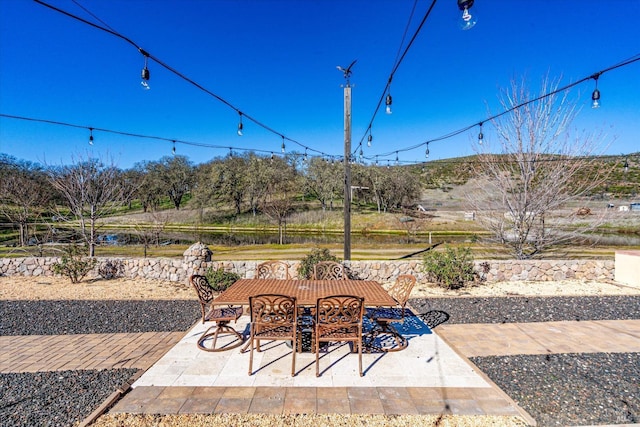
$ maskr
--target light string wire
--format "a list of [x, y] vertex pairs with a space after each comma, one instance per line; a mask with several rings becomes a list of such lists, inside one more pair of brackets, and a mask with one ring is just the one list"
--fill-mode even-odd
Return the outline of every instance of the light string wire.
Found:
[[[218, 95], [210, 91], [145, 51], [129, 38], [111, 29], [103, 27], [39, 0], [34, 0], [35, 2], [91, 26], [115, 36], [134, 46], [142, 54], [149, 57], [168, 70], [221, 102], [261, 127], [279, 136], [284, 140], [290, 141], [309, 151], [317, 153], [324, 157], [332, 158], [340, 158], [344, 156], [328, 154], [304, 145], [263, 124], [251, 116], [245, 113]], [[363, 158], [369, 160], [383, 158], [402, 152], [411, 151], [431, 143], [451, 138], [515, 110], [532, 103], [569, 89], [588, 80], [595, 79], [607, 72], [630, 64], [640, 60], [640, 54], [636, 54], [629, 59], [599, 71], [572, 83], [566, 85], [553, 91], [523, 102], [511, 108], [480, 121], [443, 135], [411, 146], [372, 156], [364, 156]], [[354, 157], [357, 150], [362, 147], [362, 143], [371, 129], [382, 102], [396, 72], [425, 23], [437, 1], [433, 0], [422, 20], [403, 53], [394, 66], [367, 128], [356, 149], [351, 156]], [[124, 135], [171, 141], [197, 146], [215, 148], [234, 148], [230, 147], [196, 143], [165, 138], [103, 129], [104, 132], [118, 133]], [[244, 148], [235, 148], [238, 150], [262, 152], [270, 153], [270, 150], [259, 150]], [[59, 124], [59, 122], [36, 119], [29, 119], [32, 120]], [[26, 119], [21, 117], [1, 114], [1, 116]], [[74, 125], [69, 125], [82, 128], [89, 129], [89, 127]]]
[[629, 65], [640, 60], [640, 53], [625, 60], [594, 73], [561, 87], [532, 99], [524, 101], [521, 103], [485, 119], [438, 137], [407, 147], [372, 156], [364, 156], [365, 159], [372, 160], [375, 158], [384, 158], [394, 155], [399, 152], [405, 152], [413, 150], [429, 144], [451, 138], [467, 131], [473, 128], [484, 124], [529, 104], [546, 98], [567, 90], [586, 81], [599, 78], [603, 74], [621, 67]]
[[64, 15], [121, 39], [135, 47], [142, 55], [151, 59], [161, 66], [179, 77], [217, 100], [252, 122], [258, 126], [272, 133], [305, 149], [319, 154], [322, 156], [333, 157], [333, 156], [305, 145], [279, 132], [246, 113], [225, 99], [204, 87], [198, 83], [143, 49], [139, 45], [129, 38], [112, 29], [97, 24], [49, 4], [41, 0], [33, 0], [37, 3]]
[[238, 151], [242, 151], [262, 153], [276, 153], [273, 151], [251, 148], [233, 147], [235, 146], [209, 144], [164, 137], [159, 136], [147, 135], [110, 129], [97, 127], [93, 127], [52, 120], [29, 117], [0, 113], [0, 117], [35, 122], [43, 123], [74, 128], [108, 133], [131, 137], [150, 139], [168, 142], [175, 144], [176, 143], [192, 146], [199, 147], [219, 149], [226, 149]]
[[386, 84], [381, 94], [368, 125], [356, 148], [352, 154], [352, 158], [358, 149], [362, 147], [363, 142], [367, 135], [371, 130], [376, 117], [379, 110], [392, 82], [393, 78], [395, 74], [417, 37], [431, 13], [437, 1], [438, 0], [433, 0], [419, 25], [404, 50], [402, 54], [396, 61], [389, 76]]
[[[62, 126], [79, 129], [102, 132], [131, 137], [150, 139], [198, 147], [221, 149], [228, 149], [231, 151], [242, 151], [275, 155], [281, 155], [274, 151], [219, 145], [208, 144], [150, 135], [146, 135], [103, 128], [98, 128], [52, 120], [29, 117], [19, 116], [4, 113], [0, 113], [0, 117], [48, 124]], [[438, 160], [433, 160], [429, 162], [419, 161], [399, 160], [394, 162], [398, 164], [409, 165], [416, 165], [429, 163], [433, 165], [446, 164], [472, 164], [479, 163], [479, 160], [465, 160], [461, 159], [451, 160], [442, 159]], [[536, 159], [535, 162], [548, 162], [587, 159], [591, 159], [597, 156], [574, 156], [567, 158], [566, 156], [549, 154], [549, 158], [543, 159]], [[608, 159], [617, 159], [620, 157], [629, 157], [640, 155], [640, 153], [630, 153], [626, 154], [599, 156]], [[334, 161], [341, 156], [310, 156], [313, 157], [321, 157], [328, 161]], [[482, 163], [490, 163], [503, 164], [505, 161], [487, 161], [483, 160]], [[378, 155], [373, 157], [379, 161], [388, 161], [391, 159], [378, 159]], [[306, 157], [304, 154], [296, 153], [292, 153], [298, 157]], [[379, 167], [386, 167], [386, 165], [375, 165]], [[505, 156], [500, 153], [495, 156]], [[396, 154], [395, 150], [390, 154]]]

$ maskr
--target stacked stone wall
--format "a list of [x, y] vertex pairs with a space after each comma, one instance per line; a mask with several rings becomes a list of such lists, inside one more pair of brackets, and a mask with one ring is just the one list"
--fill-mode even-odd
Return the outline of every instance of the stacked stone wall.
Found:
[[[211, 261], [211, 252], [201, 247], [193, 251], [187, 251], [182, 259], [174, 258], [98, 258], [97, 267], [86, 277], [90, 279], [99, 277], [98, 269], [108, 261], [120, 263], [122, 277], [134, 279], [155, 279], [186, 283], [191, 273], [204, 274], [208, 268], [219, 269], [234, 272], [245, 278], [253, 278], [256, 266], [260, 261]], [[476, 270], [483, 273], [487, 282], [506, 281], [556, 281], [570, 279], [590, 281], [595, 280], [614, 280], [614, 260], [537, 260], [533, 261], [501, 260], [476, 261]], [[405, 261], [348, 261], [344, 263], [351, 276], [358, 279], [375, 280], [383, 283], [392, 282], [399, 274], [414, 274], [420, 282], [427, 282], [428, 278], [422, 267], [421, 260], [407, 260]], [[0, 276], [54, 276], [52, 266], [60, 260], [55, 257], [27, 257], [23, 258], [0, 258]], [[291, 275], [296, 278], [299, 261], [285, 261], [289, 264]]]

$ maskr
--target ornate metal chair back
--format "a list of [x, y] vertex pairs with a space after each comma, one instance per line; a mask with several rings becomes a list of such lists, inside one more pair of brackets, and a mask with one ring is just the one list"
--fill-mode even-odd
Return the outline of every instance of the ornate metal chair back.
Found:
[[285, 262], [274, 260], [276, 261], [266, 261], [262, 263], [257, 265], [255, 277], [258, 279], [291, 279], [289, 272], [289, 265]]
[[249, 303], [251, 316], [250, 349], [249, 375], [252, 375], [254, 342], [260, 352], [260, 340], [283, 340], [292, 342], [293, 351], [291, 376], [295, 376], [295, 355], [298, 342], [297, 329], [297, 324], [298, 312], [297, 301], [295, 297], [273, 294], [263, 294], [250, 297]]
[[214, 299], [214, 290], [210, 287], [206, 276], [193, 274], [189, 280], [192, 285], [196, 291], [199, 301], [201, 307], [202, 319], [203, 324], [206, 319], [206, 309], [211, 303]]
[[331, 261], [322, 261], [314, 265], [314, 269], [313, 278], [316, 280], [346, 280], [347, 278], [344, 271], [344, 266], [340, 263], [335, 262]]
[[403, 275], [399, 275], [393, 285], [389, 288], [388, 292], [391, 297], [397, 302], [398, 306], [402, 308], [404, 318], [404, 309], [406, 305], [412, 290], [416, 283], [416, 278], [412, 275], [407, 274]]
[[317, 299], [316, 307], [315, 330], [316, 376], [320, 376], [319, 367], [319, 354], [321, 342], [352, 342], [357, 349], [359, 360], [359, 372], [361, 377], [363, 375], [362, 368], [362, 329], [364, 310], [364, 299], [361, 297], [346, 295], [336, 295]]

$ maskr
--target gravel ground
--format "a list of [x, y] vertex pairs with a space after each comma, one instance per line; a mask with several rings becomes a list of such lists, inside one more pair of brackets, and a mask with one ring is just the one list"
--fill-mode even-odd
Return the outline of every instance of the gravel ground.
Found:
[[584, 297], [477, 297], [414, 299], [410, 300], [410, 305], [419, 313], [426, 313], [432, 311], [446, 312], [449, 316], [448, 323], [453, 324], [476, 323], [498, 323], [603, 320], [640, 319], [640, 296], [586, 296]]
[[521, 355], [502, 357], [486, 357], [470, 358], [473, 362], [526, 411], [534, 417], [540, 426], [604, 425], [640, 423], [640, 353], [598, 353], [590, 354]]
[[194, 300], [162, 301], [126, 301], [110, 300], [80, 301], [76, 300], [52, 301], [0, 301], [0, 336], [21, 335], [55, 335], [78, 334], [129, 333], [185, 331], [193, 325], [200, 315], [199, 303]]
[[[603, 423], [640, 422], [640, 410], [637, 402], [640, 395], [640, 354], [602, 354], [491, 357], [474, 358], [473, 362], [520, 404], [543, 426], [592, 424]], [[100, 333], [158, 331], [185, 331], [198, 319], [199, 309], [196, 301], [163, 301], [0, 301], [0, 331], [3, 335]], [[0, 418], [6, 426], [65, 426], [83, 420], [112, 392], [127, 381], [135, 370], [117, 370], [52, 372], [29, 374], [0, 374]], [[450, 323], [522, 322], [558, 320], [640, 318], [640, 297], [630, 296], [616, 297], [571, 297], [441, 298], [412, 300], [411, 305], [420, 313], [440, 310], [448, 313]]]
[[111, 370], [56, 371], [50, 372], [26, 373], [5, 373], [0, 375], [0, 422], [4, 427], [15, 426], [69, 426], [85, 418], [95, 410], [111, 393], [117, 389], [136, 373], [137, 369], [119, 369]]

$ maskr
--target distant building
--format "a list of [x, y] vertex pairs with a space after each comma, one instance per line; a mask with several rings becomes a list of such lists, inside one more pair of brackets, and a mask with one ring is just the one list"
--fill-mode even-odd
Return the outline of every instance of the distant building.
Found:
[[640, 211], [640, 203], [632, 203], [629, 205], [629, 209], [632, 211]]

